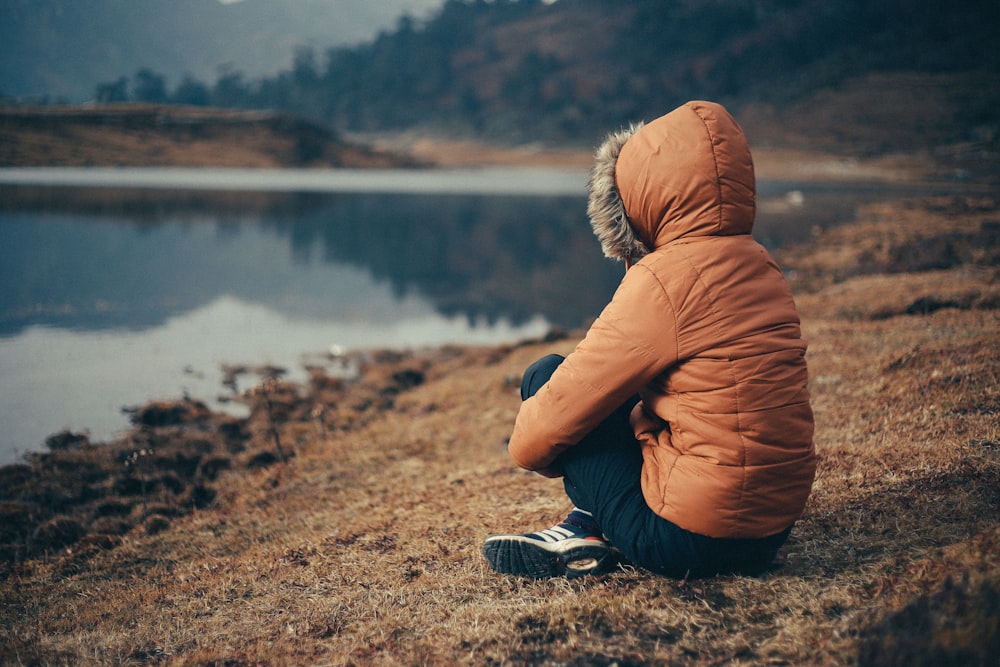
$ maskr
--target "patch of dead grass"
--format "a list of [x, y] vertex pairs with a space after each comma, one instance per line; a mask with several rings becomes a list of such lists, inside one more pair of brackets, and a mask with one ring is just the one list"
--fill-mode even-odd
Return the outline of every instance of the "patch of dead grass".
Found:
[[266, 112], [147, 104], [110, 104], [97, 107], [60, 106], [33, 108], [0, 108], [0, 165], [15, 167], [83, 167], [92, 166], [145, 167], [154, 166], [264, 168], [299, 167], [387, 167], [414, 166], [413, 159], [342, 142], [325, 128], [291, 116]]
[[[51, 484], [48, 498], [90, 530], [93, 516], [127, 523], [112, 539], [91, 538], [14, 558], [1, 573], [0, 662], [220, 664], [622, 664], [880, 664], [930, 660], [983, 664], [996, 650], [1000, 485], [1000, 315], [991, 301], [992, 269], [975, 259], [996, 247], [975, 248], [953, 268], [911, 272], [857, 270], [862, 256], [961, 229], [974, 233], [980, 220], [955, 220], [909, 204], [890, 212], [886, 230], [870, 219], [790, 253], [802, 277], [796, 288], [807, 339], [820, 462], [814, 494], [774, 569], [763, 576], [680, 581], [653, 576], [624, 563], [616, 572], [597, 579], [536, 581], [494, 575], [479, 553], [482, 540], [493, 532], [537, 529], [556, 520], [569, 506], [558, 483], [518, 470], [505, 455], [505, 441], [518, 406], [517, 385], [521, 369], [543, 353], [570, 351], [576, 338], [488, 349], [448, 349], [367, 359], [357, 382], [336, 380], [317, 370], [308, 385], [269, 384], [270, 406], [251, 393], [252, 416], [228, 431], [202, 414], [195, 419], [146, 424], [162, 455], [173, 440], [185, 457], [194, 458], [190, 436], [217, 446], [199, 456], [223, 456], [226, 432], [242, 433], [242, 447], [203, 484], [215, 494], [211, 503], [177, 512], [160, 531], [133, 524], [135, 502], [108, 497], [72, 504], [88, 483]], [[907, 313], [904, 307], [922, 292], [940, 297], [976, 291], [971, 305]], [[25, 534], [53, 515], [43, 502], [6, 498]], [[43, 460], [52, 472], [60, 461], [118, 450], [71, 442]], [[274, 451], [272, 424], [288, 456], [257, 467], [249, 464], [261, 451]], [[30, 463], [3, 473], [29, 489], [34, 469]], [[161, 516], [179, 504], [171, 496], [158, 498]], [[96, 460], [92, 488], [109, 488]], [[907, 221], [920, 222], [912, 236], [900, 237]], [[835, 267], [844, 270], [834, 281], [823, 275]]]

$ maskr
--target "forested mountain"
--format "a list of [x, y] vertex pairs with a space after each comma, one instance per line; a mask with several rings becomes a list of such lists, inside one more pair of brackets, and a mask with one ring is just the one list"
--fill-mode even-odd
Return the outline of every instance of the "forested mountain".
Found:
[[[846, 112], [816, 97], [822, 91], [841, 91], [859, 103], [846, 110], [857, 122], [885, 127], [884, 149], [947, 124], [949, 132], [992, 132], [994, 142], [1000, 101], [1000, 6], [993, 0], [838, 0], [556, 0], [443, 0], [439, 8], [423, 18], [402, 17], [395, 27], [360, 45], [298, 48], [288, 69], [259, 78], [235, 67], [224, 71], [213, 81], [189, 78], [171, 88], [156, 67], [120, 70], [119, 77], [96, 83], [99, 101], [135, 100], [291, 111], [343, 130], [370, 132], [415, 128], [521, 142], [533, 140], [588, 141], [609, 127], [656, 115], [690, 98], [711, 98], [732, 105], [756, 104], [757, 110], [804, 103], [802, 116]], [[944, 104], [948, 111], [924, 120], [899, 116], [919, 115]], [[885, 73], [903, 77], [888, 82], [900, 89], [885, 89]], [[247, 38], [247, 49], [258, 48], [259, 41]], [[176, 8], [199, 0], [177, 0]], [[808, 132], [807, 119], [795, 119]], [[890, 97], [900, 104], [883, 106]]]
[[221, 68], [237, 69], [253, 79], [289, 67], [296, 47], [311, 45], [324, 49], [338, 45], [351, 45], [372, 40], [380, 30], [394, 30], [398, 17], [407, 11], [420, 18], [444, 0], [244, 0], [226, 5], [216, 0], [0, 0], [0, 96], [60, 99], [77, 102], [92, 98], [96, 84], [132, 74], [145, 67], [178, 83], [186, 73], [200, 80], [214, 80]]

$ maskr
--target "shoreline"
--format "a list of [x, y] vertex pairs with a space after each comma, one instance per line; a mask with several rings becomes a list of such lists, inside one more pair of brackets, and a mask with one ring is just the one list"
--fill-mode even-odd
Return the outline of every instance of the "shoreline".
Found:
[[[578, 169], [589, 171], [592, 164], [592, 148], [546, 145], [541, 143], [507, 146], [470, 139], [455, 139], [432, 134], [403, 131], [376, 134], [356, 133], [338, 134], [309, 121], [275, 112], [138, 104], [122, 104], [91, 107], [0, 107], [0, 167], [189, 167], [245, 169], [366, 169], [419, 168], [457, 169], [519, 167]], [[860, 144], [853, 154], [834, 154], [825, 147], [822, 128], [809, 144], [802, 135], [781, 144], [774, 137], [782, 137], [780, 120], [746, 110], [749, 124], [745, 127], [753, 152], [758, 179], [808, 182], [957, 183], [1000, 185], [1000, 171], [989, 145], [959, 144], [907, 152], [865, 151]]]
[[586, 181], [586, 171], [558, 167], [485, 165], [477, 168], [387, 168], [369, 169], [347, 168], [261, 168], [203, 167], [0, 167], [0, 186], [17, 187], [45, 187], [146, 190], [270, 193], [460, 194], [535, 195], [553, 196], [583, 193]]
[[[107, 185], [106, 177], [115, 177], [122, 170], [93, 168], [82, 169], [72, 168], [65, 169], [57, 168], [51, 171], [55, 177], [62, 178], [68, 175], [72, 179], [80, 170], [94, 177], [93, 186], [85, 189], [80, 195], [82, 201], [93, 207], [99, 206], [105, 194], [121, 192], [119, 183], [118, 188]], [[789, 200], [786, 189], [809, 185], [801, 183], [789, 184], [762, 183], [762, 189], [771, 191], [770, 195], [760, 197], [758, 205], [762, 212], [767, 211], [769, 215], [778, 215], [793, 221], [797, 211], [801, 211], [801, 205]], [[473, 186], [478, 184], [488, 188], [493, 187], [492, 182], [497, 173], [527, 175], [531, 177], [540, 173], [549, 173], [551, 169], [536, 167], [525, 167], [523, 172], [520, 167], [500, 167], [476, 172], [472, 181]], [[116, 439], [111, 434], [123, 432], [126, 422], [124, 417], [120, 418], [121, 427], [112, 432], [100, 427], [109, 423], [107, 415], [100, 421], [95, 419], [91, 425], [97, 429], [91, 437], [85, 420], [81, 420], [79, 414], [75, 413], [75, 417], [62, 424], [72, 424], [72, 430], [87, 433], [90, 439], [103, 441]], [[146, 179], [150, 182], [158, 180], [165, 171], [175, 174], [179, 173], [184, 177], [204, 180], [203, 170], [199, 168], [194, 169], [176, 168], [150, 168], [147, 173], [140, 174], [140, 179]], [[346, 189], [353, 189], [356, 179], [373, 178], [377, 181], [380, 176], [389, 176], [387, 188], [395, 193], [398, 182], [394, 180], [395, 172], [376, 174], [369, 171], [354, 170], [349, 173]], [[914, 185], [897, 183], [890, 186], [871, 184], [865, 184], [874, 191], [890, 190], [898, 196], [911, 196], [919, 191]], [[261, 181], [260, 170], [249, 170], [250, 184], [258, 195], [266, 197], [280, 194], [280, 188], [263, 191], [258, 187]], [[434, 172], [434, 177], [439, 179], [446, 187], [454, 189], [453, 176], [461, 168], [450, 168]], [[36, 444], [26, 452], [44, 452], [43, 443], [47, 437], [58, 435], [59, 430], [43, 431], [31, 441]], [[575, 192], [578, 186], [582, 192], [584, 175], [579, 170], [569, 170], [570, 178], [566, 190]], [[204, 382], [193, 385], [202, 389], [193, 393], [199, 398], [218, 409], [218, 399], [214, 401], [210, 398], [219, 392], [204, 391]], [[147, 396], [121, 396], [115, 400], [114, 405], [133, 405], [147, 401]], [[277, 175], [283, 179], [285, 184], [298, 183], [299, 170], [278, 170]], [[56, 187], [53, 182], [53, 186], [28, 185], [26, 180], [19, 188], [23, 190], [34, 189], [38, 191], [39, 202], [48, 200], [44, 193], [47, 187]], [[814, 186], [823, 189], [849, 188], [858, 186], [825, 182]], [[289, 365], [289, 369], [296, 377], [301, 377], [304, 371], [298, 364]], [[115, 200], [108, 200], [107, 205], [111, 211], [119, 207], [120, 202], [116, 195]], [[210, 191], [201, 196], [193, 191], [183, 195], [187, 197], [194, 197], [199, 200], [203, 196], [213, 196]], [[170, 394], [153, 391], [148, 397], [170, 398]], [[255, 200], [247, 202], [241, 196], [238, 201], [241, 206], [253, 207]], [[138, 190], [143, 186], [139, 181], [133, 181], [128, 190]], [[426, 191], [426, 183], [411, 183], [420, 192]], [[164, 190], [158, 197], [171, 198], [175, 196], [170, 190]], [[259, 363], [259, 359], [241, 358], [242, 363]], [[160, 182], [159, 186], [165, 188], [177, 185], [175, 181], [167, 183]], [[134, 196], [141, 197], [143, 202], [152, 195], [148, 193], [139, 193]], [[523, 190], [519, 185], [507, 183], [504, 187], [514, 187], [518, 191]], [[246, 175], [245, 170], [237, 170], [234, 175], [238, 177]], [[59, 187], [70, 187], [70, 183], [59, 181]], [[969, 195], [975, 192], [962, 187], [964, 194]], [[142, 173], [143, 169], [127, 168], [127, 172], [138, 171]], [[26, 171], [29, 179], [35, 175], [31, 169]], [[425, 169], [417, 173], [428, 176], [429, 171]], [[4, 170], [0, 168], [0, 181], [3, 180]], [[544, 186], [547, 194], [552, 194], [548, 186]], [[559, 173], [566, 173], [565, 168], [558, 168]], [[814, 225], [823, 225], [819, 220], [814, 220]], [[187, 368], [191, 367], [189, 358], [185, 363]], [[806, 197], [811, 198], [810, 191], [806, 190]], [[212, 374], [203, 370], [197, 374]], [[945, 190], [954, 190], [955, 186], [950, 186]], [[199, 185], [208, 187], [204, 182]], [[21, 453], [26, 451], [18, 447]], [[231, 398], [225, 395], [226, 401]], [[454, 344], [462, 344], [460, 340]], [[377, 183], [371, 187], [377, 188]], [[310, 355], [315, 356], [314, 350]], [[221, 386], [214, 389], [221, 390]]]
[[[601, 654], [620, 660], [640, 650], [647, 661], [701, 664], [721, 660], [739, 643], [748, 659], [806, 664], [848, 663], [860, 655], [899, 656], [898, 632], [919, 632], [937, 655], [990, 655], [988, 610], [1000, 597], [1000, 531], [994, 520], [1000, 482], [1000, 358], [1000, 293], [998, 201], [989, 197], [938, 197], [877, 204], [862, 210], [857, 222], [823, 232], [811, 241], [781, 250], [776, 259], [789, 271], [807, 340], [820, 468], [810, 503], [772, 573], [760, 579], [737, 577], [675, 582], [624, 566], [607, 577], [575, 583], [513, 580], [495, 576], [483, 566], [478, 545], [486, 534], [545, 525], [567, 508], [557, 485], [515, 468], [503, 448], [517, 408], [516, 385], [521, 369], [546, 352], [570, 352], [581, 331], [510, 345], [374, 352], [356, 357], [360, 375], [347, 381], [314, 368], [301, 386], [273, 376], [239, 394], [250, 415], [244, 419], [213, 413], [195, 400], [152, 402], [135, 411], [136, 426], [122, 439], [97, 446], [70, 432], [52, 437], [49, 451], [0, 469], [3, 540], [0, 591], [9, 609], [0, 658], [25, 661], [74, 660], [94, 651], [114, 662], [139, 663], [146, 654], [180, 665], [229, 659], [239, 662], [427, 662], [510, 661], [527, 650], [550, 661], [570, 661], [593, 631], [600, 634]], [[927, 631], [944, 623], [986, 643], [947, 639]], [[538, 624], [562, 629], [559, 643], [537, 630]], [[158, 622], [165, 604], [172, 611], [169, 629]]]
[[[830, 276], [823, 278], [817, 277], [824, 271], [830, 271], [830, 267], [823, 264], [823, 257], [830, 254], [829, 251], [823, 252], [815, 249], [803, 252], [800, 244], [794, 248], [777, 250], [779, 261], [786, 269], [797, 298], [803, 297], [807, 303], [819, 284], [839, 283], [845, 279], [843, 275], [837, 275], [837, 271], [831, 271]], [[998, 208], [996, 201], [988, 196], [995, 190], [986, 184], [974, 184], [952, 183], [934, 185], [930, 183], [913, 183], [897, 180], [888, 184], [871, 184], [872, 189], [877, 189], [886, 185], [892, 190], [899, 188], [898, 199], [906, 201], [912, 201], [930, 197], [950, 197], [954, 198], [969, 197], [979, 197], [982, 201], [986, 202], [983, 206], [983, 213], [991, 213]], [[879, 242], [870, 238], [866, 238], [858, 234], [855, 230], [886, 226], [886, 222], [882, 221], [863, 225], [856, 223], [843, 225], [846, 229], [827, 230], [826, 234], [836, 237], [839, 233], [846, 233], [853, 248], [852, 252], [866, 255], [879, 251]], [[76, 172], [78, 168], [70, 168], [66, 170], [59, 168], [54, 168], [52, 172], [54, 176], [53, 183], [59, 180], [59, 184], [51, 187], [80, 187], [84, 189], [98, 191], [108, 188], [113, 190], [122, 187], [121, 183], [108, 185], [91, 185], [71, 184], [60, 180], [68, 173]], [[414, 349], [378, 349], [374, 348], [361, 350], [351, 353], [363, 356], [378, 355], [412, 354]], [[798, 181], [790, 183], [781, 182], [781, 186], [807, 185], [808, 184], [835, 188], [846, 184], [842, 181], [832, 181], [828, 179], [821, 179], [817, 181]], [[21, 181], [16, 184], [10, 183], [4, 183], [2, 179], [4, 168], [0, 168], [0, 185], [8, 185], [13, 187], [38, 188], [44, 188], [49, 186], [35, 182]], [[985, 235], [982, 239], [974, 239], [968, 242], [981, 244], [988, 251], [996, 242], [991, 231], [980, 232]], [[887, 226], [890, 234], [905, 237], [913, 237], [915, 231], [901, 228], [897, 225]], [[762, 206], [775, 207], [788, 207], [783, 197], [772, 197], [773, 200], [762, 201]], [[846, 308], [844, 312], [870, 312], [874, 307], [870, 305], [855, 304]], [[945, 190], [958, 190], [950, 195], [922, 193], [923, 188], [939, 187]], [[79, 434], [63, 431], [49, 434], [52, 439], [58, 440], [70, 434], [73, 438], [86, 437]], [[542, 169], [548, 171], [543, 167], [525, 167], [512, 166], [499, 168], [506, 174], [510, 170], [526, 169], [529, 174], [535, 169]], [[107, 174], [113, 174], [119, 170], [113, 169], [105, 169], [97, 168], [96, 173], [96, 178], [94, 182], [99, 181]], [[444, 175], [447, 179], [452, 170], [461, 171], [459, 167], [442, 168], [439, 173]], [[936, 268], [942, 261], [948, 263], [947, 259], [937, 259], [931, 258], [927, 263]], [[262, 191], [258, 188], [252, 188], [248, 186], [248, 190], [255, 192], [282, 193], [283, 189]], [[155, 179], [157, 174], [162, 173], [161, 168], [150, 168], [150, 178]], [[910, 239], [907, 243], [927, 242], [921, 239], [921, 234], [917, 233], [915, 237]], [[956, 287], [941, 286], [943, 293], [951, 291], [962, 291]], [[803, 272], [799, 267], [801, 262], [813, 266], [809, 271]], [[354, 172], [360, 179], [370, 174], [366, 170]], [[28, 452], [23, 456], [28, 457], [38, 454], [45, 454], [40, 449], [33, 452]], [[127, 433], [118, 438], [113, 438], [108, 442], [114, 442], [131, 437]], [[947, 235], [954, 235], [960, 227], [953, 225], [946, 225], [955, 228], [948, 231]], [[949, 248], [934, 248], [929, 252], [950, 252]], [[567, 335], [563, 330], [557, 328], [552, 335], [560, 336]], [[343, 187], [350, 189], [354, 187], [354, 181], [348, 178], [349, 182]], [[126, 189], [146, 187], [140, 183], [125, 187]], [[442, 348], [461, 347], [460, 344], [446, 344]], [[571, 169], [568, 173], [579, 177], [581, 172]], [[297, 175], [300, 170], [286, 170], [289, 175]], [[986, 302], [992, 303], [996, 296], [986, 296]], [[244, 170], [234, 170], [239, 174], [248, 171], [254, 173], [258, 170]], [[506, 343], [498, 347], [502, 348], [521, 343]], [[938, 300], [947, 306], [951, 302], [943, 298]], [[982, 288], [992, 295], [996, 291], [991, 288]], [[962, 298], [964, 304], [970, 302], [967, 294]], [[390, 183], [387, 187], [391, 190], [398, 184]], [[199, 173], [202, 168], [195, 168], [191, 173]], [[162, 187], [168, 189], [174, 189], [172, 185], [168, 184]], [[487, 175], [492, 177], [496, 172], [486, 171]], [[921, 271], [917, 271], [912, 277], [923, 275]], [[303, 370], [307, 375], [311, 369], [307, 366]], [[213, 186], [206, 186], [205, 190], [215, 190]], [[0, 464], [0, 468], [4, 465], [17, 465], [17, 461], [10, 464]], [[956, 210], [957, 213], [968, 213], [968, 211]], [[877, 303], [879, 299], [873, 298], [871, 303]], [[237, 397], [235, 402], [242, 402], [241, 398]], [[333, 191], [337, 191], [340, 186], [335, 186]], [[918, 264], [915, 268], [919, 269], [924, 268]], [[583, 335], [578, 330], [575, 335]], [[352, 362], [361, 363], [356, 358]], [[804, 294], [799, 294], [802, 290], [806, 290]], [[164, 401], [158, 401], [169, 403], [171, 399]], [[26, 177], [32, 178], [29, 172]], [[181, 167], [178, 171], [185, 172]], [[889, 204], [890, 211], [893, 205]], [[165, 171], [171, 171], [170, 167]], [[988, 225], [992, 223], [982, 223]], [[316, 371], [316, 367], [311, 370]]]

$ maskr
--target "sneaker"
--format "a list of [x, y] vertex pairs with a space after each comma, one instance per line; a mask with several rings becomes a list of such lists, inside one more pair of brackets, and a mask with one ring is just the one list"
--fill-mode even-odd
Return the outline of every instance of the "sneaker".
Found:
[[517, 535], [497, 535], [487, 538], [483, 546], [484, 556], [495, 571], [506, 574], [537, 578], [548, 578], [562, 576], [573, 578], [606, 572], [613, 566], [614, 560], [610, 545], [602, 536], [572, 523], [563, 522], [548, 529], [533, 533]]

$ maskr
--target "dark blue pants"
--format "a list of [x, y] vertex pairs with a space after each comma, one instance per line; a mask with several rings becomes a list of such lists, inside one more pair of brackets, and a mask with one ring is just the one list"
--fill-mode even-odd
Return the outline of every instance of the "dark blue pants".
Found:
[[[705, 576], [721, 573], [759, 574], [767, 568], [791, 531], [791, 527], [776, 535], [759, 539], [725, 539], [708, 537], [685, 530], [657, 515], [646, 504], [640, 486], [642, 459], [640, 448], [629, 425], [629, 414], [639, 398], [634, 398], [618, 409], [577, 445], [566, 450], [553, 465], [562, 471], [565, 490], [573, 504], [592, 513], [610, 542], [632, 563], [654, 572], [674, 577]], [[530, 366], [522, 377], [521, 394], [523, 400], [535, 394], [564, 359], [558, 355], [547, 355]]]

